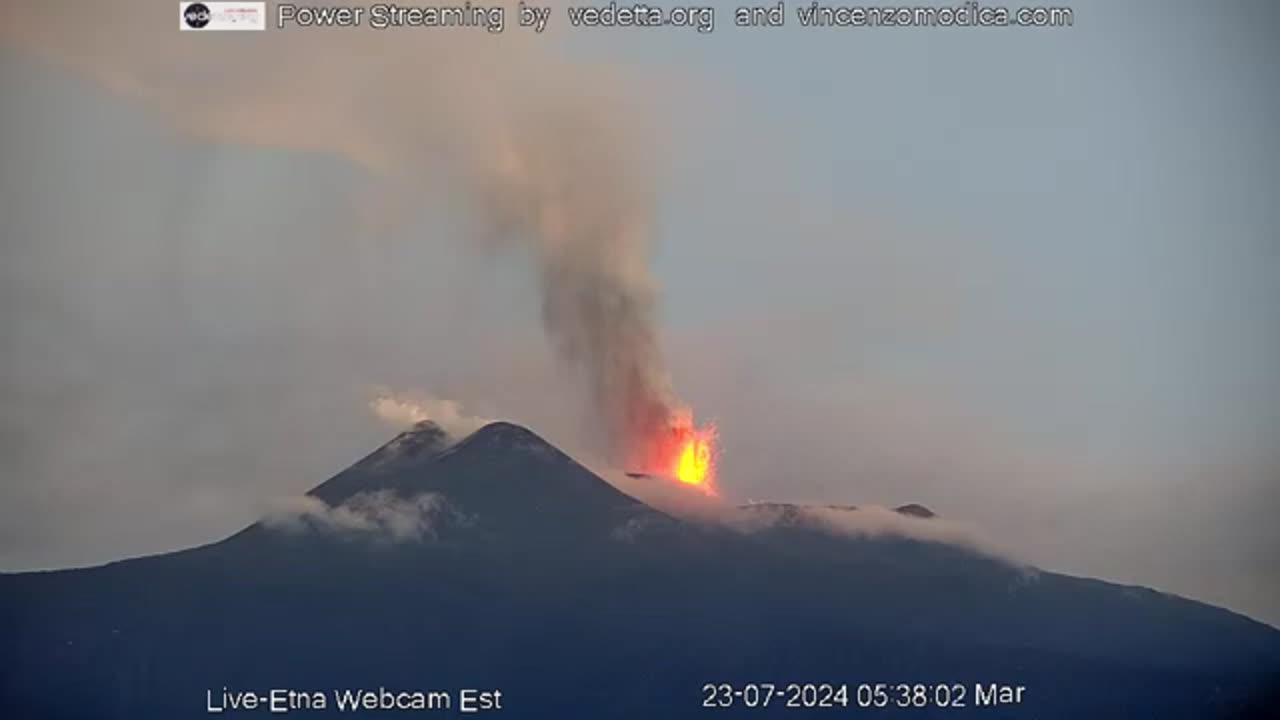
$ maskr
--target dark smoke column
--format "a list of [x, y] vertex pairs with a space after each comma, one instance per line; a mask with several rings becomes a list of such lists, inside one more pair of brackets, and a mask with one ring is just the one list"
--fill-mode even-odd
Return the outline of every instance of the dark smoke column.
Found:
[[626, 288], [620, 279], [553, 265], [546, 268], [543, 307], [543, 316], [558, 355], [588, 382], [595, 413], [603, 424], [610, 458], [628, 468], [651, 470], [654, 441], [665, 435], [681, 413], [676, 410], [664, 371], [664, 364], [653, 329], [653, 295], [641, 288]]
[[634, 149], [634, 135], [624, 132], [618, 113], [599, 103], [561, 97], [512, 131], [497, 148], [494, 172], [483, 179], [484, 216], [498, 220], [498, 237], [514, 244], [532, 246], [541, 277], [542, 316], [547, 335], [562, 365], [585, 385], [604, 448], [611, 460], [630, 469], [652, 469], [675, 426], [689, 426], [689, 414], [673, 394], [655, 328], [657, 290], [649, 269], [649, 247], [652, 230], [652, 194], [647, 162]]

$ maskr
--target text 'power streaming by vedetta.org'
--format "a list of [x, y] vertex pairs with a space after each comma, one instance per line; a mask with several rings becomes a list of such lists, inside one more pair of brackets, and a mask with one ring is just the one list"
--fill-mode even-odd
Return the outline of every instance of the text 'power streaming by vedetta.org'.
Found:
[[[986, 5], [971, 0], [953, 5], [915, 6], [857, 6], [828, 4], [815, 1], [789, 4], [785, 2], [727, 7], [641, 3], [619, 3], [570, 5], [556, 8], [524, 2], [501, 4], [408, 5], [395, 3], [353, 4], [349, 5], [281, 3], [273, 7], [270, 25], [276, 29], [317, 28], [366, 28], [380, 30], [402, 28], [477, 29], [496, 34], [515, 26], [541, 33], [555, 24], [577, 29], [672, 28], [711, 34], [717, 27], [718, 13], [727, 16], [727, 24], [739, 28], [799, 27], [820, 29], [839, 28], [1069, 28], [1075, 24], [1075, 13], [1070, 7], [1041, 5], [1017, 7]], [[186, 6], [265, 5], [261, 3], [182, 3]]]

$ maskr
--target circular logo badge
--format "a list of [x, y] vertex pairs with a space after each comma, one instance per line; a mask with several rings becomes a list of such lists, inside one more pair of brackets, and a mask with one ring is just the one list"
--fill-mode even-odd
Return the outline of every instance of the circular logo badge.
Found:
[[199, 29], [203, 28], [209, 24], [211, 17], [210, 9], [205, 4], [198, 2], [193, 2], [186, 7], [184, 11], [184, 22], [190, 27], [194, 29]]

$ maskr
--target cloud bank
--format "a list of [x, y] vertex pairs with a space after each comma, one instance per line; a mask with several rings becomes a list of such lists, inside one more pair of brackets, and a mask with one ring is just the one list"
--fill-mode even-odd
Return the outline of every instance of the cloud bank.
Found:
[[445, 523], [458, 523], [466, 520], [438, 494], [424, 493], [405, 499], [388, 490], [357, 493], [339, 506], [331, 506], [318, 498], [303, 496], [281, 500], [261, 521], [265, 527], [290, 533], [317, 532], [366, 536], [396, 542], [417, 542], [436, 538], [438, 529]]

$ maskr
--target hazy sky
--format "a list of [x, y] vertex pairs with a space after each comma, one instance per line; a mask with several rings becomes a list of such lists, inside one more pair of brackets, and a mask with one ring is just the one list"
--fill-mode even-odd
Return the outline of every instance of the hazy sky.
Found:
[[[1278, 11], [1272, 3], [1075, 3], [1076, 26], [1068, 30], [735, 30], [724, 10], [712, 35], [670, 29], [554, 32], [536, 40], [576, 62], [619, 66], [663, 141], [655, 189], [654, 276], [661, 286], [660, 330], [677, 390], [721, 429], [723, 490], [730, 498], [926, 504], [943, 515], [975, 523], [1046, 568], [1153, 586], [1280, 622], [1280, 202]], [[0, 569], [88, 564], [212, 540], [251, 522], [271, 500], [311, 488], [392, 434], [366, 407], [380, 386], [450, 398], [487, 417], [513, 417], [572, 448], [582, 427], [574, 389], [555, 368], [538, 323], [537, 282], [519, 256], [475, 251], [444, 194], [383, 199], [362, 168], [333, 153], [197, 139], [137, 100], [9, 38], [0, 55]], [[481, 84], [486, 74], [461, 64], [418, 68]], [[495, 47], [514, 39], [476, 34], [475, 43]]]

